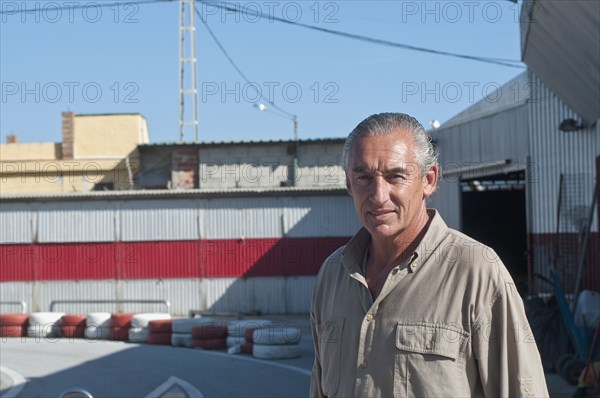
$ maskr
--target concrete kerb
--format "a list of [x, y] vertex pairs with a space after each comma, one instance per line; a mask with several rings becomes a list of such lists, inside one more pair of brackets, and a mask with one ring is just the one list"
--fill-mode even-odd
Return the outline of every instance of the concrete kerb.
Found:
[[18, 373], [10, 369], [0, 365], [0, 395], [4, 398], [16, 398], [21, 391], [24, 387], [27, 382], [25, 378]]

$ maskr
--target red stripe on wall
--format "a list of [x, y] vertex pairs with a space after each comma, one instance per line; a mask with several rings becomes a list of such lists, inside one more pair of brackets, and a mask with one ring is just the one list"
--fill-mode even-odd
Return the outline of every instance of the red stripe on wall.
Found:
[[283, 276], [316, 275], [324, 259], [337, 248], [346, 243], [350, 238], [303, 238], [179, 241], [144, 242], [126, 243], [48, 244], [16, 245], [0, 245], [0, 281], [69, 280], [184, 278]]

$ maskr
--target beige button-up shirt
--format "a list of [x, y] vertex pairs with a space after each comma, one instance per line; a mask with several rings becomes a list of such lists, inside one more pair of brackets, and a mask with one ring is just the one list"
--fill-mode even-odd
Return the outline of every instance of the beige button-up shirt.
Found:
[[347, 245], [337, 250], [324, 262], [316, 282], [311, 313], [315, 351], [315, 360], [311, 382], [311, 396], [316, 397], [484, 397], [547, 397], [548, 393], [539, 354], [525, 315], [522, 301], [508, 272], [493, 250], [447, 226], [435, 210], [428, 210], [433, 217], [427, 232], [409, 261], [396, 267], [390, 272], [379, 296], [373, 301], [364, 276], [364, 261], [371, 234], [362, 228]]

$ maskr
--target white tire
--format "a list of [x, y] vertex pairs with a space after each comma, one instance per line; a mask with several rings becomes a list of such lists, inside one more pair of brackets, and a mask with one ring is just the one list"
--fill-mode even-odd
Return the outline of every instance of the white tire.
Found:
[[173, 319], [172, 325], [172, 329], [173, 333], [191, 334], [194, 327], [206, 325], [212, 325], [216, 324], [215, 319], [206, 317], [208, 318], [183, 318]]
[[128, 334], [129, 340], [130, 342], [141, 343], [146, 343], [148, 340], [148, 335], [149, 333], [147, 328], [130, 328]]
[[255, 320], [238, 320], [229, 322], [228, 327], [228, 332], [229, 336], [240, 337], [244, 337], [245, 330], [252, 328], [258, 328], [265, 327], [273, 325], [273, 321], [267, 320], [253, 319]]
[[65, 315], [64, 313], [48, 312], [38, 312], [30, 314], [29, 319], [29, 326], [27, 329], [27, 336], [32, 337], [52, 337], [60, 335], [60, 319]]
[[100, 312], [94, 313], [87, 314], [86, 319], [86, 327], [106, 328], [110, 328], [111, 314], [109, 313]]
[[30, 314], [29, 319], [29, 325], [34, 326], [38, 324], [40, 325], [53, 324], [58, 323], [64, 314], [65, 313], [47, 312], [38, 312]]
[[192, 345], [192, 336], [191, 334], [177, 333], [173, 333], [171, 336], [171, 345], [173, 346], [186, 347], [191, 347]]
[[298, 344], [301, 339], [301, 331], [299, 327], [295, 325], [290, 325], [286, 327], [269, 327], [257, 329], [253, 331], [252, 341], [254, 344], [269, 345], [287, 345]]
[[245, 343], [246, 342], [244, 337], [230, 336], [228, 336], [226, 340], [227, 347], [231, 347], [237, 345], [241, 345]]
[[170, 314], [164, 313], [146, 313], [144, 314], [136, 314], [132, 317], [131, 324], [131, 328], [146, 328], [151, 320], [158, 320], [171, 319]]
[[253, 344], [253, 356], [257, 358], [264, 359], [285, 359], [296, 358], [301, 355], [301, 351], [299, 345], [265, 345]]
[[99, 327], [97, 326], [91, 325], [85, 327], [84, 334], [84, 338], [92, 340], [102, 340], [109, 339], [110, 335], [110, 327], [104, 326]]
[[27, 327], [27, 336], [30, 337], [38, 338], [55, 337], [60, 335], [60, 326], [56, 323], [48, 323], [44, 324], [36, 323], [35, 325]]

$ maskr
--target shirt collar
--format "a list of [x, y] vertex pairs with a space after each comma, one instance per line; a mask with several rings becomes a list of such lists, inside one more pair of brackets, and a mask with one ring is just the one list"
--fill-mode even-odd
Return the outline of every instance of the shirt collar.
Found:
[[[439, 214], [435, 209], [426, 209], [431, 219], [431, 221], [427, 230], [421, 241], [417, 246], [411, 258], [413, 262], [419, 257], [418, 263], [422, 264], [432, 253], [439, 245], [448, 232], [448, 227]], [[342, 262], [347, 271], [351, 274], [357, 273], [361, 274], [361, 265], [366, 251], [371, 240], [370, 234], [363, 226], [353, 237], [344, 248], [342, 252]], [[417, 264], [412, 264], [411, 271], [417, 270]]]

